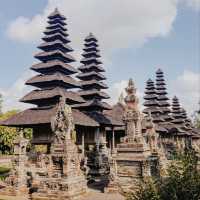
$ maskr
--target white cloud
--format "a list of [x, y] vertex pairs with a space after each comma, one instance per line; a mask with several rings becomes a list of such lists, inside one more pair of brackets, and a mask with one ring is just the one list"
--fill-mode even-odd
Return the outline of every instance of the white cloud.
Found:
[[112, 87], [109, 87], [108, 92], [109, 96], [112, 97], [108, 100], [108, 104], [109, 103], [113, 105], [117, 103], [122, 92], [125, 97], [125, 88], [126, 88], [128, 84], [128, 80], [122, 80], [120, 81], [115, 83], [110, 86]]
[[[128, 85], [128, 80], [122, 80], [118, 82], [116, 82], [113, 84], [111, 86], [108, 90], [108, 94], [109, 94], [111, 98], [108, 100], [106, 101], [112, 105], [116, 104], [118, 101], [121, 94], [123, 94], [124, 98], [126, 95], [125, 89]], [[137, 87], [137, 83], [135, 83], [135, 85], [137, 89], [137, 95], [139, 99], [139, 105], [141, 110], [143, 109], [143, 105], [142, 107], [143, 101], [143, 92], [140, 91]]]
[[23, 73], [21, 77], [16, 80], [13, 85], [9, 88], [0, 88], [0, 94], [4, 95], [3, 96], [3, 111], [7, 111], [13, 109], [18, 109], [22, 110], [28, 107], [30, 107], [30, 105], [22, 103], [19, 102], [19, 98], [20, 99], [26, 94], [30, 91], [31, 87], [25, 85], [25, 82], [36, 73], [29, 71], [24, 73]]
[[55, 7], [58, 7], [59, 9], [68, 19], [70, 37], [73, 43], [72, 46], [78, 50], [82, 48], [83, 39], [89, 32], [93, 32], [100, 40], [101, 46], [104, 51], [108, 51], [119, 48], [128, 47], [136, 45], [137, 46], [142, 44], [150, 38], [155, 37], [164, 37], [169, 33], [172, 28], [172, 25], [176, 17], [178, 0], [123, 0], [125, 1], [117, 0], [78, 0], [74, 1], [66, 0], [48, 0], [48, 3], [42, 13], [38, 14], [31, 18], [19, 17], [9, 24], [7, 31], [8, 36], [13, 39], [24, 42], [31, 42], [41, 37], [41, 34], [44, 29], [47, 15], [53, 11]]
[[195, 112], [194, 111], [198, 109], [198, 103], [200, 100], [200, 73], [196, 73], [192, 71], [188, 70], [184, 70], [182, 74], [179, 76], [178, 76], [176, 80], [171, 83], [171, 85], [172, 93], [178, 97], [183, 107], [188, 111], [189, 115], [191, 115]]

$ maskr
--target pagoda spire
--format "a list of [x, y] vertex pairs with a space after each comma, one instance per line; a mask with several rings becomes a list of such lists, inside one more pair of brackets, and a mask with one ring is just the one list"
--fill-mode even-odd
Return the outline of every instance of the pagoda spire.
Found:
[[107, 85], [103, 82], [107, 78], [101, 73], [105, 71], [101, 66], [102, 63], [99, 58], [101, 57], [99, 52], [100, 52], [98, 47], [99, 47], [97, 38], [91, 33], [88, 33], [90, 34], [86, 37], [84, 41], [85, 41], [82, 55], [83, 57], [80, 62], [83, 64], [78, 68], [80, 72], [77, 76], [78, 79], [80, 79], [80, 85], [82, 86], [82, 90], [79, 91], [80, 96], [84, 98], [86, 101], [86, 103], [81, 104], [74, 106], [81, 110], [88, 111], [101, 111], [105, 110], [110, 109], [110, 106], [106, 103], [101, 101], [104, 99], [108, 99], [109, 97], [106, 93], [101, 90], [104, 89], [108, 89]]
[[173, 119], [172, 123], [178, 125], [183, 125], [185, 122], [185, 117], [183, 113], [183, 111], [180, 105], [179, 100], [175, 95], [172, 100], [172, 115]]
[[158, 105], [159, 109], [161, 112], [160, 117], [162, 117], [164, 121], [168, 122], [172, 120], [170, 106], [169, 101], [168, 103], [169, 98], [167, 96], [166, 85], [164, 77], [164, 74], [162, 70], [160, 69], [159, 68], [156, 72], [156, 90]]
[[29, 85], [39, 88], [31, 92], [21, 99], [22, 102], [36, 104], [34, 105], [43, 106], [54, 105], [58, 103], [60, 97], [64, 96], [68, 104], [73, 104], [86, 102], [79, 95], [71, 91], [67, 90], [75, 88], [80, 88], [79, 83], [70, 75], [77, 73], [77, 70], [70, 64], [76, 60], [69, 54], [74, 50], [69, 46], [70, 41], [68, 37], [66, 26], [66, 18], [56, 8], [48, 17], [47, 26], [44, 32], [43, 43], [37, 47], [42, 51], [34, 55], [41, 62], [32, 66], [31, 69], [39, 73], [39, 74], [30, 79], [25, 84]]
[[165, 121], [160, 117], [161, 112], [159, 108], [159, 104], [157, 100], [157, 96], [154, 83], [150, 78], [146, 83], [146, 87], [144, 99], [145, 101], [143, 105], [146, 107], [143, 111], [143, 113], [147, 114], [148, 115], [150, 113], [152, 117], [153, 121], [153, 122], [157, 123]]
[[192, 121], [188, 118], [186, 110], [183, 108], [181, 110], [183, 121], [184, 119], [185, 126], [186, 126], [188, 130], [192, 130], [193, 126], [192, 128], [193, 124], [192, 126]]

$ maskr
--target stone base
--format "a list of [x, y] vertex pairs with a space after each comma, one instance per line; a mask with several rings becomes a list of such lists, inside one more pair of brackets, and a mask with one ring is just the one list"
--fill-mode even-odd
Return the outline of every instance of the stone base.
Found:
[[104, 192], [107, 193], [115, 193], [119, 191], [118, 184], [116, 182], [112, 181], [111, 182], [110, 181], [108, 185], [104, 190]]
[[87, 187], [86, 182], [83, 176], [78, 176], [80, 177], [74, 177], [57, 179], [57, 180], [53, 179], [47, 180], [45, 182], [49, 187], [45, 189], [45, 188], [40, 189], [39, 187], [38, 192], [36, 192], [31, 195], [31, 199], [34, 200], [71, 200], [78, 199], [87, 192]]
[[151, 155], [151, 153], [149, 149], [145, 147], [142, 143], [138, 143], [134, 142], [132, 143], [122, 143], [118, 145], [116, 158], [117, 170], [117, 180], [116, 180], [121, 190], [126, 193], [134, 190], [138, 188], [138, 184], [139, 184], [143, 177], [147, 176], [150, 172], [150, 168], [148, 164], [148, 159]]
[[29, 189], [28, 191], [27, 187], [22, 187], [18, 189], [19, 188], [15, 188], [12, 186], [7, 186], [4, 188], [0, 189], [0, 196], [7, 196], [20, 197], [20, 199], [28, 199], [29, 197]]

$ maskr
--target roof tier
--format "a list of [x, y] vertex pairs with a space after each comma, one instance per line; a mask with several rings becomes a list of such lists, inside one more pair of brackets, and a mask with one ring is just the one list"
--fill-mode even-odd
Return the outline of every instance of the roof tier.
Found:
[[83, 90], [87, 90], [98, 89], [98, 90], [103, 89], [107, 89], [108, 87], [105, 83], [97, 81], [98, 80], [93, 80], [89, 81], [80, 81], [80, 85], [82, 86]]
[[57, 60], [62, 61], [62, 62], [67, 63], [74, 62], [75, 60], [71, 55], [63, 53], [62, 51], [58, 50], [53, 50], [55, 51], [45, 52], [41, 52], [36, 54], [35, 57], [36, 58], [43, 62], [45, 62]]
[[108, 99], [110, 98], [109, 95], [108, 95], [104, 92], [94, 89], [90, 90], [85, 90], [85, 91], [83, 90], [78, 92], [78, 94], [84, 98], [86, 100], [90, 100], [95, 98], [96, 99]]
[[59, 50], [64, 53], [71, 52], [74, 50], [67, 44], [62, 43], [60, 40], [54, 40], [56, 41], [49, 42], [45, 42], [39, 45], [38, 48], [44, 51], [48, 51], [46, 52], [52, 51]]
[[97, 72], [93, 71], [85, 73], [80, 73], [77, 75], [77, 79], [78, 77], [79, 79], [84, 81], [95, 80], [101, 81], [102, 80], [106, 80], [106, 77], [103, 75]]
[[[22, 127], [26, 127], [31, 128], [40, 125], [46, 124], [50, 124], [52, 119], [56, 114], [57, 110], [57, 106], [51, 107], [53, 106], [48, 106], [50, 107], [44, 107], [28, 109], [24, 111], [19, 113], [12, 117], [7, 120], [0, 122], [0, 124], [5, 126]], [[72, 113], [75, 125], [83, 126], [98, 127], [99, 125], [99, 123], [87, 115], [75, 109], [72, 109]]]
[[48, 24], [46, 28], [46, 30], [49, 30], [60, 29], [64, 31], [67, 31], [67, 28], [58, 23], [54, 24]]
[[64, 43], [69, 43], [70, 41], [67, 37], [62, 35], [61, 33], [57, 32], [56, 33], [49, 35], [45, 35], [42, 39], [46, 42], [51, 42], [57, 40], [59, 40]]
[[74, 104], [81, 103], [85, 102], [84, 99], [75, 92], [69, 91], [67, 91], [63, 88], [55, 87], [57, 88], [50, 89], [38, 90], [34, 90], [29, 93], [20, 100], [22, 102], [29, 103], [41, 106], [42, 105], [50, 105], [52, 101], [52, 104], [59, 101], [59, 99], [61, 96], [65, 97], [66, 101], [66, 103], [70, 105]]
[[58, 60], [53, 60], [55, 61], [44, 62], [46, 63], [40, 62], [42, 63], [34, 64], [31, 68], [31, 69], [42, 74], [44, 74], [51, 73], [51, 74], [55, 72], [60, 72], [66, 75], [69, 75], [74, 74], [78, 72], [75, 68], [66, 63], [62, 62]]
[[69, 35], [66, 31], [66, 30], [61, 29], [63, 28], [58, 27], [53, 29], [46, 28], [46, 29], [43, 33], [46, 35], [53, 35], [57, 33], [59, 33], [65, 37], [69, 36]]
[[46, 88], [59, 87], [63, 87], [67, 89], [72, 88], [80, 88], [80, 86], [78, 82], [76, 80], [69, 76], [65, 76], [64, 74], [57, 72], [53, 74], [41, 75], [37, 75], [30, 79], [26, 82], [27, 85], [31, 85], [40, 88]]
[[78, 109], [82, 111], [97, 111], [110, 110], [111, 108], [111, 106], [105, 102], [102, 102], [97, 99], [92, 99], [94, 100], [88, 100], [88, 101], [84, 103], [78, 104], [73, 105], [72, 107]]
[[83, 65], [78, 68], [81, 72], [85, 73], [93, 71], [98, 72], [105, 72], [105, 70], [103, 69], [104, 68], [99, 65], [93, 64], [89, 64], [91, 65]]

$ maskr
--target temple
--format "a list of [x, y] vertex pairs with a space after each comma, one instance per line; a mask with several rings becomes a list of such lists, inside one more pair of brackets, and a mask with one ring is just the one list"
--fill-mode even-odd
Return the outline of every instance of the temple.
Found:
[[[38, 47], [39, 51], [34, 57], [40, 61], [30, 68], [38, 74], [25, 83], [36, 88], [19, 101], [32, 104], [33, 108], [27, 109], [0, 123], [1, 126], [18, 127], [19, 134], [14, 143], [14, 157], [12, 161], [13, 168], [5, 181], [5, 185], [0, 190], [0, 195], [13, 196], [35, 200], [77, 199], [86, 194], [91, 183], [102, 182], [103, 192], [113, 192], [120, 191], [127, 192], [135, 190], [143, 178], [150, 176], [156, 177], [167, 176], [166, 167], [173, 159], [174, 153], [193, 149], [200, 154], [200, 131], [193, 126], [192, 121], [188, 118], [186, 110], [180, 104], [176, 95], [170, 104], [163, 70], [158, 69], [155, 74], [155, 79], [147, 79], [144, 97], [144, 110], [140, 110], [140, 103], [136, 93], [137, 89], [133, 79], [129, 79], [128, 85], [125, 89], [126, 94], [125, 98], [121, 95], [117, 104], [111, 106], [106, 102], [110, 97], [105, 91], [108, 87], [105, 82], [106, 78], [102, 64], [98, 39], [91, 33], [85, 38], [81, 62], [78, 68], [72, 67], [75, 60], [71, 54], [73, 50], [70, 45], [69, 36], [67, 32], [66, 18], [56, 9], [48, 17], [47, 25], [41, 43]], [[30, 128], [34, 131], [30, 142], [24, 136], [24, 128]], [[37, 145], [42, 145], [46, 147], [46, 151], [39, 154], [34, 150]], [[30, 152], [26, 151], [28, 143], [32, 147]]]

